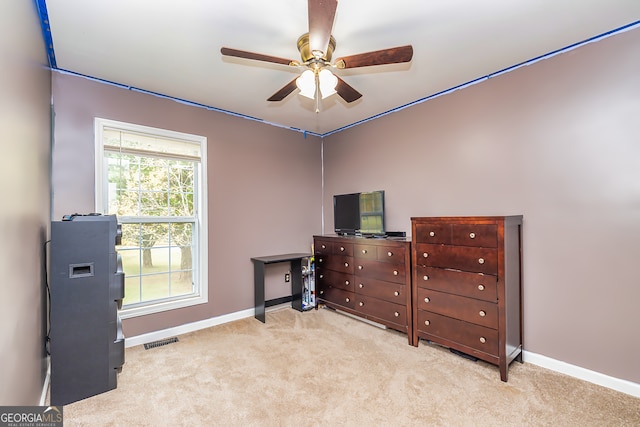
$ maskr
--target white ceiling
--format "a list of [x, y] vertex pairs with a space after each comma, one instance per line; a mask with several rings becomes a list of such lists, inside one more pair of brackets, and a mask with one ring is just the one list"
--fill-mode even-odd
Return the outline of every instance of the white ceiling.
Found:
[[333, 31], [337, 44], [333, 58], [409, 44], [414, 46], [413, 62], [336, 71], [338, 75], [364, 96], [349, 105], [336, 95], [322, 101], [320, 114], [314, 112], [314, 102], [299, 95], [297, 90], [282, 101], [274, 103], [265, 100], [294, 78], [299, 71], [293, 67], [221, 56], [220, 47], [227, 47], [298, 60], [297, 38], [308, 30], [307, 0], [46, 0], [57, 65], [60, 69], [136, 88], [318, 134], [324, 134], [504, 69], [640, 21], [640, 0], [339, 0]]

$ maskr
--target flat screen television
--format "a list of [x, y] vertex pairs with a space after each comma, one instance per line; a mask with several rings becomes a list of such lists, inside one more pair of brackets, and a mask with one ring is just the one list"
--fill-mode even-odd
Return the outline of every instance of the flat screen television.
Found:
[[385, 236], [384, 205], [384, 190], [377, 191], [334, 195], [334, 230], [336, 234], [345, 235]]

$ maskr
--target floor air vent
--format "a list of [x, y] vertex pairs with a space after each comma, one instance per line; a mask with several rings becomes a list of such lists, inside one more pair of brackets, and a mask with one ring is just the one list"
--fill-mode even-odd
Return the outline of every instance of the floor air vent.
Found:
[[145, 343], [144, 346], [145, 350], [147, 350], [153, 348], [164, 346], [173, 343], [178, 342], [178, 338], [176, 337], [171, 337], [173, 338], [169, 338], [152, 342], [148, 343]]

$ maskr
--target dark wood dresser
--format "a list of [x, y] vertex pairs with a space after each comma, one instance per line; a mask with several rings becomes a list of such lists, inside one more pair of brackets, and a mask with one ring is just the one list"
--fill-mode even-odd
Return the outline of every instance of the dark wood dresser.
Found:
[[521, 278], [522, 216], [500, 217], [424, 217], [412, 218], [413, 266], [413, 324], [414, 342], [417, 346], [420, 338], [431, 341], [499, 366], [501, 381], [507, 381], [508, 366], [515, 358], [522, 363], [522, 325]]
[[376, 322], [392, 329], [407, 333], [409, 344], [413, 344], [411, 297], [411, 242], [405, 239], [385, 239], [349, 237], [334, 235], [314, 236], [314, 248], [316, 276], [316, 292], [318, 303]]

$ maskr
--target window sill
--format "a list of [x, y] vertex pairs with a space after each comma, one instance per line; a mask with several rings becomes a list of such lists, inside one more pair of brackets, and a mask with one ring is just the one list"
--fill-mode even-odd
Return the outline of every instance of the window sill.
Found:
[[170, 301], [164, 301], [149, 305], [130, 308], [124, 308], [119, 311], [120, 317], [121, 319], [125, 319], [148, 315], [191, 306], [208, 303], [208, 299], [206, 295], [201, 295]]

